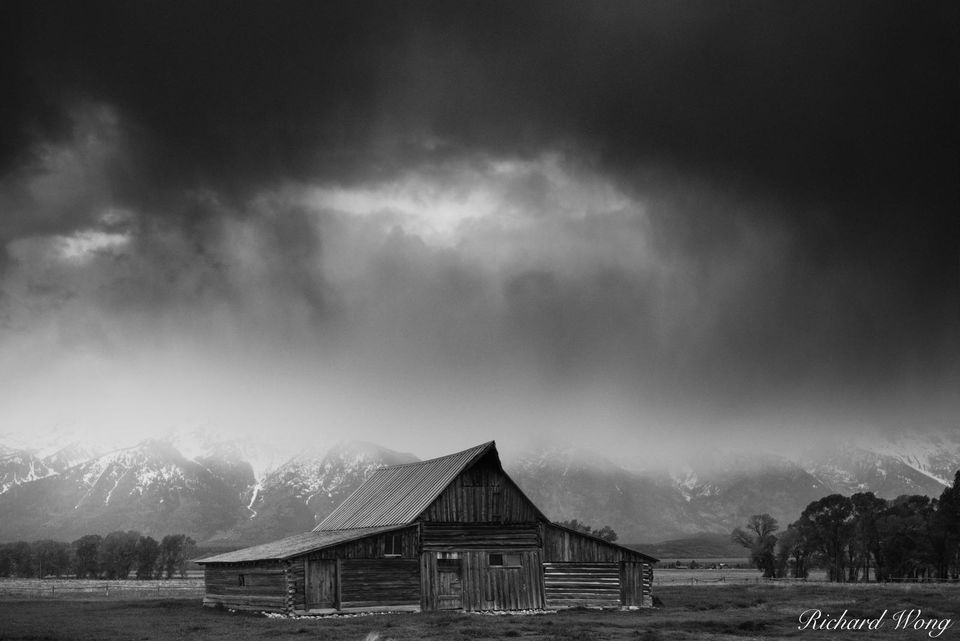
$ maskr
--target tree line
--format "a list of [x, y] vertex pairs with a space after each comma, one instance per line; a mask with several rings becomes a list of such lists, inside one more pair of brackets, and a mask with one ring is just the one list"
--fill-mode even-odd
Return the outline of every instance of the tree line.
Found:
[[611, 526], [605, 525], [599, 528], [594, 528], [587, 524], [581, 522], [576, 519], [561, 521], [558, 524], [567, 528], [595, 536], [609, 542], [614, 542], [618, 540], [618, 536]]
[[824, 567], [830, 581], [839, 582], [907, 580], [960, 580], [960, 470], [951, 486], [945, 489], [937, 499], [921, 495], [904, 495], [892, 500], [881, 499], [870, 492], [858, 493], [848, 497], [840, 494], [829, 495], [809, 504], [798, 519], [781, 532], [777, 520], [767, 514], [752, 515], [744, 528], [735, 528], [731, 539], [750, 550], [751, 560], [766, 577], [785, 577], [806, 578], [811, 567]]
[[193, 539], [183, 534], [166, 535], [159, 541], [133, 530], [123, 531], [118, 530], [103, 536], [96, 534], [85, 535], [71, 543], [52, 540], [22, 541], [0, 544], [0, 577], [42, 578], [46, 576], [88, 578], [127, 579], [133, 571], [137, 579], [155, 579], [185, 577], [187, 560], [196, 553], [196, 545]]

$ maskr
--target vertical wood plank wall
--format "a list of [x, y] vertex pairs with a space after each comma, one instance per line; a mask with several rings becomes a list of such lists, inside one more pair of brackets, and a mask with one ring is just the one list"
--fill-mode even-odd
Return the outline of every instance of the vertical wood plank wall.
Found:
[[423, 523], [422, 528], [422, 546], [423, 550], [446, 551], [473, 549], [496, 549], [501, 547], [516, 548], [539, 548], [540, 538], [537, 523], [505, 524], [501, 525], [485, 523], [468, 524], [456, 523]]
[[410, 527], [383, 534], [374, 535], [321, 550], [309, 556], [312, 557], [332, 559], [336, 558], [347, 559], [380, 558], [384, 555], [387, 536], [401, 535], [401, 558], [410, 559], [418, 559], [419, 537], [419, 527], [415, 525]]
[[621, 586], [622, 602], [623, 606], [652, 607], [652, 584], [653, 572], [651, 563], [628, 561], [623, 561], [621, 565]]
[[[451, 553], [424, 551], [420, 564], [421, 578], [422, 610], [433, 610], [438, 608], [437, 594], [438, 590], [438, 559], [440, 555], [459, 560], [462, 586], [462, 608], [469, 611], [539, 609], [544, 607], [544, 593], [541, 557], [539, 549], [512, 549], [500, 547], [488, 550], [468, 550]], [[520, 567], [490, 566], [489, 557], [490, 552], [507, 554], [516, 553], [520, 559]]]
[[304, 597], [305, 610], [317, 610], [332, 609], [337, 607], [337, 591], [338, 587], [337, 560], [331, 559], [308, 559], [304, 564], [305, 574]]
[[548, 524], [543, 529], [544, 560], [548, 562], [619, 562], [623, 560], [643, 560], [639, 553], [635, 558], [618, 547], [609, 545], [592, 537], [587, 536]]
[[443, 522], [478, 523], [482, 522], [505, 523], [533, 523], [539, 519], [537, 510], [500, 468], [498, 461], [495, 456], [487, 456], [457, 477], [424, 512], [421, 517], [424, 522]]
[[419, 562], [415, 560], [393, 559], [347, 559], [340, 562], [339, 586], [340, 590], [340, 608], [373, 608], [395, 606], [419, 606], [421, 602], [419, 568]]
[[421, 610], [426, 611], [438, 609], [438, 603], [437, 599], [438, 589], [437, 553], [424, 552], [421, 556], [420, 561], [420, 580], [421, 602]]
[[642, 585], [643, 571], [643, 566], [646, 564], [630, 561], [623, 561], [620, 565], [621, 604], [625, 606], [642, 606], [643, 587]]

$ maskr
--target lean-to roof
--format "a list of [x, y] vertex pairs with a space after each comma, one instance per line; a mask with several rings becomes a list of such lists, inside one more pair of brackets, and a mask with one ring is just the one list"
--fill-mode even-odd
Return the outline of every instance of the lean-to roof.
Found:
[[344, 529], [331, 531], [316, 531], [297, 534], [275, 541], [197, 560], [196, 563], [238, 563], [251, 561], [280, 560], [373, 535], [399, 529], [403, 526], [390, 526], [384, 527]]

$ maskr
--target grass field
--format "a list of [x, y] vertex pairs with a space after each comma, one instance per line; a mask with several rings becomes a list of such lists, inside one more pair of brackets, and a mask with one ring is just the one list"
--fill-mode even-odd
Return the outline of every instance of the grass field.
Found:
[[[894, 630], [893, 613], [900, 610], [920, 609], [923, 618], [952, 619], [960, 618], [960, 587], [953, 585], [846, 585], [815, 584], [735, 585], [721, 586], [666, 586], [656, 591], [664, 606], [652, 610], [625, 612], [580, 610], [529, 616], [492, 616], [457, 613], [398, 614], [323, 619], [276, 619], [203, 608], [198, 599], [115, 600], [111, 599], [20, 599], [9, 597], [0, 600], [0, 641], [167, 641], [187, 639], [238, 640], [271, 639], [275, 640], [436, 641], [480, 641], [496, 639], [525, 639], [529, 641], [674, 640], [781, 639], [929, 639], [927, 630]], [[812, 607], [835, 616], [848, 609], [847, 617], [875, 617], [888, 610], [884, 625], [879, 631], [798, 630], [798, 616]], [[960, 626], [953, 624], [939, 638], [958, 638]]]
[[[653, 582], [655, 590], [668, 585], [693, 585], [718, 583], [723, 584], [738, 583], [742, 584], [767, 582], [755, 568], [729, 568], [719, 569], [699, 568], [695, 569], [666, 567], [654, 569]], [[826, 571], [816, 569], [811, 571], [805, 582], [825, 582], [827, 578]], [[790, 579], [783, 579], [784, 582], [795, 581]]]

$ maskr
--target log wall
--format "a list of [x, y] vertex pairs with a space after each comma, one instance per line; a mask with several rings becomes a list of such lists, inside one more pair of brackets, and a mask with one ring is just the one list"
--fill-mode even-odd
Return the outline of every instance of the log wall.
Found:
[[648, 563], [643, 563], [642, 578], [642, 599], [640, 605], [642, 607], [653, 607], [652, 585], [653, 583], [653, 571], [652, 564]]
[[550, 608], [585, 607], [619, 607], [621, 603], [621, 568], [619, 563], [566, 563], [543, 563], [546, 607]]
[[287, 585], [289, 610], [300, 612], [306, 611], [306, 561], [304, 557], [290, 559], [287, 563]]
[[[203, 604], [209, 606], [221, 606], [236, 610], [263, 611], [285, 611], [287, 604], [287, 586], [285, 568], [279, 563], [274, 561], [255, 564], [206, 565], [204, 569], [205, 594]], [[239, 583], [242, 574], [244, 584]]]
[[619, 605], [627, 607], [652, 607], [652, 566], [641, 554], [619, 546], [609, 544], [601, 540], [546, 523], [542, 530], [544, 567], [548, 607], [570, 607], [574, 605], [609, 607], [618, 604], [613, 602], [614, 586], [617, 591], [616, 599]]

